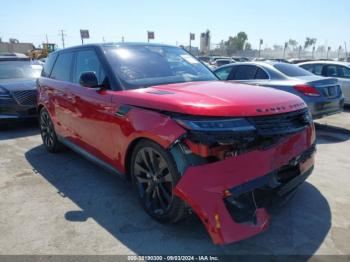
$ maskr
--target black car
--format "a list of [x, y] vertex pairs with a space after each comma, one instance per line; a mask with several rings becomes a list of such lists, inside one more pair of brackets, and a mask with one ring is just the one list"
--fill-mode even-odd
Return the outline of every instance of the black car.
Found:
[[31, 119], [37, 117], [36, 110], [36, 78], [41, 74], [42, 67], [39, 63], [28, 60], [30, 59], [19, 58], [15, 56], [0, 56], [0, 126], [15, 121]]

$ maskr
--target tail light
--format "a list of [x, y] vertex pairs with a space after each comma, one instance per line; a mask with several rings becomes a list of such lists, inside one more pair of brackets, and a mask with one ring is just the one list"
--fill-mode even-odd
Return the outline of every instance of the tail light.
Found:
[[319, 96], [321, 95], [319, 91], [314, 87], [307, 85], [298, 85], [294, 86], [294, 89], [303, 94], [309, 96]]

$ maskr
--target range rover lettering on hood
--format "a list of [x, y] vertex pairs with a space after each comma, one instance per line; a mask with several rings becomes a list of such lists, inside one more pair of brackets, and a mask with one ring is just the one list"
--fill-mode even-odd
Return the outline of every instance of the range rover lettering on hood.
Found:
[[287, 106], [274, 107], [262, 108], [257, 108], [256, 111], [259, 112], [284, 112], [288, 106], [291, 109], [296, 110], [301, 109], [307, 106], [306, 105], [303, 101], [302, 103], [299, 103], [291, 104]]

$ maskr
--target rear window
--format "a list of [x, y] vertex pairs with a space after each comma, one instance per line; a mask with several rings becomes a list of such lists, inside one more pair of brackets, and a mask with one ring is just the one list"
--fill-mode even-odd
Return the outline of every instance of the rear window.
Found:
[[286, 75], [291, 77], [304, 76], [308, 76], [312, 75], [311, 73], [306, 70], [295, 65], [284, 63], [278, 63], [273, 65], [277, 70]]

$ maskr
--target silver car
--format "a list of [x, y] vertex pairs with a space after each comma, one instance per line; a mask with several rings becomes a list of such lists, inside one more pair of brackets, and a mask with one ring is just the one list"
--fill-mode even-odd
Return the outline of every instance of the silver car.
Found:
[[221, 80], [231, 80], [242, 83], [269, 87], [289, 92], [299, 96], [306, 102], [314, 119], [319, 118], [333, 114], [339, 113], [343, 110], [344, 98], [339, 84], [337, 78], [326, 78], [314, 75], [306, 70], [291, 64], [272, 61], [265, 61], [263, 62], [250, 62], [230, 64], [218, 68], [213, 71]]
[[316, 75], [322, 76], [329, 77], [337, 78], [341, 86], [345, 100], [345, 104], [350, 105], [350, 62], [324, 61], [311, 61], [313, 62], [308, 62], [297, 64], [301, 67], [307, 70]]

